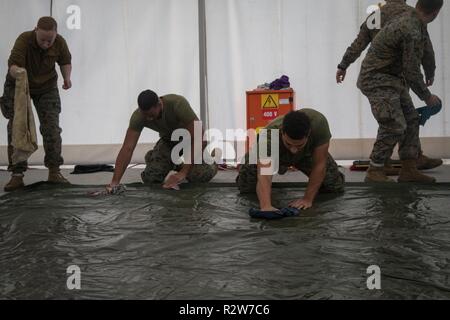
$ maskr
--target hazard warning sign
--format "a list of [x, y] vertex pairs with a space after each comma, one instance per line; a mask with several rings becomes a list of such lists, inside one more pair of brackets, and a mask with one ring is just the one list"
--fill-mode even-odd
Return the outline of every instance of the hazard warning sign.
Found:
[[279, 107], [279, 95], [277, 94], [263, 94], [265, 95], [261, 95], [261, 103], [262, 109], [278, 109]]

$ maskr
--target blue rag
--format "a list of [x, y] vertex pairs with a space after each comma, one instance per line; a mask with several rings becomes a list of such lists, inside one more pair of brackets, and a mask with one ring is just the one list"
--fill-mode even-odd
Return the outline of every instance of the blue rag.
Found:
[[290, 217], [299, 216], [300, 214], [300, 210], [295, 208], [285, 208], [281, 210], [277, 211], [263, 211], [253, 208], [248, 211], [251, 218], [273, 220], [281, 219], [286, 217]]
[[430, 107], [426, 106], [421, 108], [418, 108], [417, 111], [418, 112], [420, 116], [420, 120], [419, 122], [421, 126], [425, 126], [426, 122], [431, 118], [431, 116], [438, 114], [442, 109], [442, 104], [441, 104], [434, 106]]

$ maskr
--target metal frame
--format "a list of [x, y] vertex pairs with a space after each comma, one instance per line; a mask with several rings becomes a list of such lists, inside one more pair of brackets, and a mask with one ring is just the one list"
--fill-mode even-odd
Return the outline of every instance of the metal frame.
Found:
[[208, 80], [207, 57], [207, 46], [206, 5], [205, 0], [198, 0], [198, 8], [199, 30], [199, 60], [200, 94], [200, 111], [201, 119], [203, 123], [203, 127], [205, 130], [209, 129], [209, 118], [208, 95]]

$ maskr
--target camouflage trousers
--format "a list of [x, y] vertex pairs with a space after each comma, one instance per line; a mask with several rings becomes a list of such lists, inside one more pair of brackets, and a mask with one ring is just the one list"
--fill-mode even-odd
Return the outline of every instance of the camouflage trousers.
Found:
[[376, 87], [369, 89], [360, 89], [367, 97], [370, 103], [373, 114], [379, 125], [378, 135], [370, 158], [372, 162], [380, 165], [385, 163], [392, 156], [395, 145], [399, 144], [399, 155], [401, 160], [408, 160], [417, 159], [421, 147], [419, 137], [419, 115], [415, 108], [408, 90], [407, 86], [386, 86], [386, 82]]
[[[61, 135], [62, 130], [59, 126], [59, 117], [61, 110], [61, 102], [58, 89], [56, 88], [48, 92], [38, 95], [30, 95], [36, 110], [40, 124], [40, 131], [43, 138], [43, 142], [45, 153], [44, 165], [48, 168], [58, 167], [64, 163], [61, 153], [62, 140]], [[0, 105], [2, 113], [8, 121], [7, 129], [8, 141], [8, 157], [9, 165], [8, 170], [14, 173], [19, 174], [25, 172], [28, 165], [26, 161], [15, 165], [12, 164], [12, 155], [14, 151], [12, 144], [12, 130], [14, 114], [14, 105], [15, 87], [6, 81], [4, 88], [3, 97], [0, 98]]]
[[[344, 193], [345, 177], [339, 170], [337, 164], [331, 155], [328, 154], [326, 170], [326, 175], [320, 189], [320, 193]], [[256, 193], [257, 177], [257, 165], [253, 165], [245, 164], [246, 165], [241, 165], [237, 179], [238, 188], [242, 194], [251, 193]], [[288, 167], [291, 166], [295, 167], [309, 177], [312, 171], [313, 165], [313, 161], [312, 157], [305, 157], [298, 161], [299, 162], [288, 165], [286, 164], [282, 164], [279, 169], [279, 174], [283, 175], [288, 171]]]
[[[171, 170], [177, 171], [181, 170], [182, 165], [175, 165], [172, 160], [171, 156], [172, 150], [176, 145], [177, 143], [160, 139], [154, 148], [147, 153], [145, 157], [146, 168], [141, 175], [142, 179], [145, 184], [149, 184], [162, 183]], [[216, 164], [211, 165], [204, 163], [205, 164], [193, 165], [187, 177], [187, 181], [194, 183], [206, 183], [212, 180], [217, 173], [218, 169]]]

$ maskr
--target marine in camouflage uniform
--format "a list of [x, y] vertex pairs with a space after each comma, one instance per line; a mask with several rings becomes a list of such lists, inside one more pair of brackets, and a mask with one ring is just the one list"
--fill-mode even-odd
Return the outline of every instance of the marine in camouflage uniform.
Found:
[[117, 158], [115, 173], [110, 185], [107, 188], [108, 192], [112, 192], [115, 187], [119, 185], [122, 178], [129, 163], [140, 136], [144, 128], [153, 130], [159, 133], [160, 138], [154, 148], [147, 153], [145, 157], [146, 167], [141, 175], [142, 179], [145, 184], [160, 184], [164, 182], [164, 187], [171, 188], [166, 186], [165, 179], [171, 171], [177, 171], [179, 175], [184, 176], [175, 183], [179, 184], [185, 179], [193, 183], [206, 183], [213, 179], [218, 170], [216, 164], [206, 164], [203, 158], [203, 164], [193, 164], [187, 167], [183, 164], [177, 165], [176, 163], [182, 154], [172, 156], [172, 151], [179, 142], [172, 141], [172, 134], [179, 129], [185, 129], [190, 131], [191, 126], [199, 120], [189, 103], [184, 97], [175, 94], [171, 94], [159, 97], [152, 91], [148, 90], [141, 93], [138, 99], [139, 108], [135, 110], [131, 117], [124, 144]]
[[[360, 31], [350, 47], [348, 47], [341, 61], [337, 67], [342, 70], [347, 70], [349, 66], [355, 62], [372, 42], [380, 30], [376, 28], [370, 29], [368, 23], [369, 18], [360, 26]], [[415, 11], [415, 9], [407, 4], [405, 0], [387, 0], [385, 5], [380, 8], [381, 18], [381, 28], [404, 15]], [[425, 30], [425, 34], [424, 53], [421, 61], [425, 74], [427, 80], [432, 80], [435, 76], [436, 65], [435, 58], [435, 53], [431, 40], [426, 27]]]
[[[325, 178], [319, 191], [321, 193], [340, 193], [344, 192], [345, 177], [339, 170], [336, 162], [330, 154], [329, 154], [327, 159], [326, 172]], [[257, 172], [257, 165], [245, 164], [240, 166], [239, 173], [237, 180], [239, 189], [241, 194], [255, 193], [256, 189], [258, 173]], [[311, 156], [307, 157], [297, 158], [295, 160], [287, 162], [283, 162], [278, 172], [279, 175], [284, 175], [288, 172], [289, 167], [293, 167], [300, 171], [308, 177], [310, 176], [313, 168], [313, 161]]]
[[[287, 172], [289, 167], [294, 167], [302, 172], [307, 176], [310, 177], [316, 163], [314, 162], [313, 155], [316, 149], [329, 143], [331, 139], [331, 134], [328, 123], [324, 115], [315, 110], [307, 108], [296, 111], [307, 115], [309, 119], [311, 128], [307, 142], [303, 149], [294, 154], [285, 146], [280, 133], [278, 142], [279, 146], [279, 154], [275, 155], [279, 161], [279, 168], [277, 174], [283, 175]], [[326, 161], [326, 172], [318, 193], [340, 193], [344, 192], [345, 177], [339, 170], [337, 164], [331, 155], [328, 153]], [[251, 193], [255, 193], [258, 181], [258, 168], [256, 164], [249, 164], [250, 155], [246, 153], [245, 160], [245, 164], [241, 165], [237, 179], [238, 188], [242, 194]], [[282, 127], [285, 116], [282, 116], [273, 121], [266, 127], [268, 134], [262, 143], [267, 144], [268, 157], [271, 156], [271, 130], [278, 130], [282, 131]], [[262, 136], [258, 135], [258, 142]]]
[[[12, 164], [12, 155], [14, 151], [12, 144], [12, 130], [14, 113], [15, 80], [9, 72], [15, 68], [23, 68], [27, 70], [30, 95], [36, 109], [40, 123], [40, 131], [42, 135], [45, 152], [44, 164], [49, 170], [49, 181], [60, 183], [69, 183], [60, 173], [59, 167], [64, 161], [61, 155], [62, 148], [61, 129], [59, 125], [59, 117], [61, 110], [61, 102], [57, 84], [58, 77], [55, 67], [56, 62], [60, 65], [64, 78], [64, 88], [68, 90], [71, 86], [70, 76], [71, 64], [71, 55], [66, 42], [64, 38], [56, 33], [57, 25], [52, 17], [44, 17], [39, 20], [37, 30], [22, 33], [18, 38], [15, 43], [8, 61], [8, 67], [9, 71], [6, 77], [3, 95], [0, 99], [1, 112], [8, 121], [7, 129], [8, 141], [8, 157], [9, 165], [8, 170], [13, 173], [13, 177], [5, 188], [6, 191], [12, 191], [23, 186], [23, 174], [27, 169], [27, 162]], [[49, 31], [57, 36], [49, 47], [42, 48], [49, 45], [40, 43], [39, 41], [48, 41]], [[43, 32], [45, 36], [41, 40]]]
[[[408, 88], [412, 89], [421, 100], [427, 101], [432, 95], [424, 81], [420, 67], [424, 52], [427, 36], [426, 26], [419, 17], [417, 11], [412, 11], [387, 25], [381, 30], [373, 41], [365, 59], [364, 59], [358, 81], [358, 87], [368, 98], [371, 105], [373, 115], [379, 124], [378, 136], [371, 155], [371, 169], [382, 167], [391, 156], [395, 145], [399, 143], [399, 156], [402, 161], [417, 161], [420, 147], [419, 136], [419, 116], [414, 107]], [[402, 173], [399, 179], [402, 180]]]
[[[338, 74], [345, 73], [349, 66], [355, 62], [361, 55], [364, 50], [369, 46], [380, 30], [377, 28], [369, 28], [369, 19], [373, 18], [373, 14], [360, 26], [360, 31], [357, 37], [346, 51], [338, 67]], [[407, 4], [405, 0], [386, 0], [387, 4], [380, 7], [381, 21], [381, 28], [395, 20], [406, 14], [410, 14], [416, 10]], [[424, 70], [427, 83], [431, 85], [434, 81], [436, 66], [435, 54], [431, 39], [428, 32], [427, 28], [425, 28], [424, 53], [421, 61]], [[424, 156], [419, 139], [419, 150], [418, 169], [429, 169], [437, 167], [443, 164], [442, 159], [432, 159]], [[389, 166], [384, 169], [392, 175], [397, 175], [399, 171]]]

